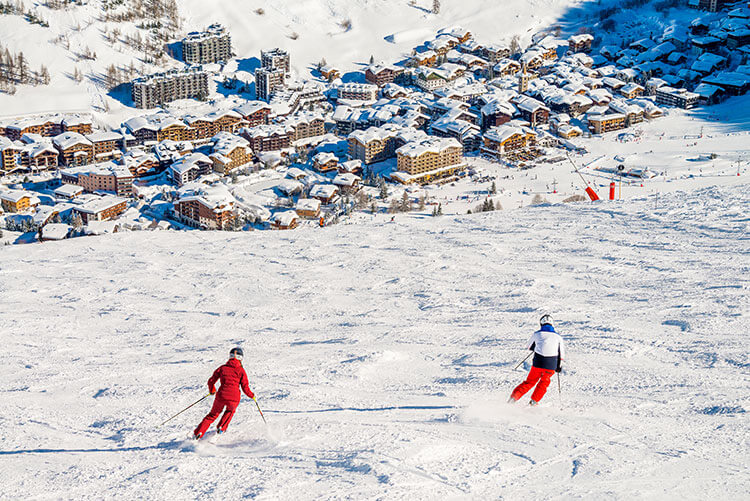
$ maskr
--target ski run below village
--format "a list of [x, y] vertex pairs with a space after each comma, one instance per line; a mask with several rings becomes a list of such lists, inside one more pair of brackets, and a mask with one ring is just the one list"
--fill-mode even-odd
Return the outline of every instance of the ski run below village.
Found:
[[[499, 499], [677, 499], [744, 498], [750, 481], [747, 459], [750, 382], [747, 343], [750, 184], [679, 191], [630, 201], [542, 205], [491, 213], [334, 226], [316, 231], [235, 233], [217, 232], [133, 232], [40, 245], [4, 247], [0, 256], [0, 378], [3, 382], [0, 445], [1, 499]], [[242, 346], [250, 385], [269, 423], [265, 426], [252, 400], [244, 398], [226, 434], [215, 435], [215, 427], [200, 441], [191, 440], [192, 431], [211, 406], [209, 398], [159, 428], [159, 423], [207, 393], [206, 381], [234, 345]], [[568, 349], [558, 395], [556, 379], [538, 408], [504, 403], [529, 370], [528, 363], [513, 372], [542, 313], [551, 313]]]

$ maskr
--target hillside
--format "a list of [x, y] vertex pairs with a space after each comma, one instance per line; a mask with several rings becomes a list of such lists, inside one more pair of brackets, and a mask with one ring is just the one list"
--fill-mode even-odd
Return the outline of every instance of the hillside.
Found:
[[[277, 499], [600, 498], [709, 498], [714, 494], [743, 495], [750, 478], [746, 462], [748, 359], [744, 331], [748, 313], [748, 185], [667, 194], [655, 208], [653, 201], [542, 206], [487, 214], [379, 224], [340, 225], [318, 231], [241, 233], [131, 233], [0, 249], [0, 379], [4, 380], [0, 453], [7, 476], [0, 486], [0, 498], [236, 498]], [[270, 426], [265, 429], [252, 403], [244, 400], [227, 435], [196, 444], [186, 438], [210, 404], [204, 402], [161, 428], [156, 425], [203, 394], [205, 380], [236, 343], [246, 348], [245, 366]], [[570, 352], [562, 378], [562, 398], [552, 386], [540, 409], [505, 405], [506, 397], [526, 372], [510, 370], [524, 354], [523, 344], [542, 312], [552, 312]]]
[[[112, 65], [119, 69], [121, 80], [182, 64], [165, 53], [161, 59], [154, 59], [166, 42], [176, 55], [178, 49], [175, 44], [187, 32], [202, 29], [214, 22], [220, 22], [229, 28], [237, 57], [226, 70], [252, 72], [261, 49], [278, 46], [291, 51], [293, 69], [303, 75], [309, 75], [310, 69], [323, 58], [345, 71], [357, 70], [372, 56], [390, 62], [398, 61], [441, 28], [461, 24], [487, 41], [506, 41], [516, 34], [527, 39], [538, 27], [547, 27], [572, 3], [568, 0], [539, 0], [531, 3], [519, 1], [500, 3], [488, 0], [443, 0], [440, 15], [429, 13], [432, 1], [420, 0], [410, 7], [408, 0], [279, 0], [274, 2], [222, 0], [207, 2], [200, 0], [99, 0], [52, 9], [53, 2], [18, 0], [19, 12], [32, 13], [49, 27], [29, 22], [23, 15], [0, 15], [1, 48], [14, 53], [23, 52], [31, 71], [38, 71], [43, 64], [50, 72], [50, 85], [17, 85], [15, 95], [0, 92], [0, 116], [50, 111], [94, 111], [103, 121], [105, 113], [124, 111], [122, 103], [107, 94], [107, 70]], [[173, 15], [169, 5], [176, 5]], [[154, 50], [145, 49], [151, 43]]]

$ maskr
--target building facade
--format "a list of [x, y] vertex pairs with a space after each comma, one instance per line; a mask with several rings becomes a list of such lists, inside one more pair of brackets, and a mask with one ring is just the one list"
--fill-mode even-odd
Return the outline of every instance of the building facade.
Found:
[[192, 66], [182, 70], [172, 70], [143, 77], [133, 80], [132, 85], [132, 98], [137, 108], [153, 108], [178, 99], [185, 99], [189, 98], [204, 99], [208, 96], [208, 74], [198, 66]]
[[212, 24], [204, 32], [196, 32], [190, 33], [187, 37], [182, 40], [182, 48], [183, 60], [189, 64], [196, 64], [223, 63], [228, 61], [232, 56], [231, 41], [231, 37], [224, 27], [218, 24]]

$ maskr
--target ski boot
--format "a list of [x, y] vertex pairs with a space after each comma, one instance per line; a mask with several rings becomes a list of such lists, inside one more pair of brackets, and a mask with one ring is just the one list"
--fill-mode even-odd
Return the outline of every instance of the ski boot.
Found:
[[203, 437], [205, 433], [198, 433], [194, 434], [194, 440], [199, 440]]
[[539, 402], [535, 401], [533, 399], [529, 401], [529, 406], [532, 407], [538, 406]]

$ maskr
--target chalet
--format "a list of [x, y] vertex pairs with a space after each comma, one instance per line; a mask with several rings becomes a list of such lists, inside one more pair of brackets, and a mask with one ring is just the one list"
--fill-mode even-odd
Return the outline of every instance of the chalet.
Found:
[[699, 55], [705, 52], [716, 52], [720, 48], [721, 44], [721, 39], [711, 36], [704, 36], [691, 39], [692, 49], [694, 54]]
[[337, 99], [341, 100], [364, 101], [368, 102], [377, 100], [378, 92], [378, 86], [370, 84], [354, 83], [346, 83], [339, 86], [337, 90]]
[[359, 183], [361, 179], [357, 176], [350, 173], [346, 173], [342, 174], [340, 173], [333, 179], [332, 183], [340, 189], [342, 193], [348, 193], [350, 194], [356, 192], [359, 188]]
[[587, 117], [590, 131], [595, 134], [600, 134], [625, 128], [626, 127], [627, 119], [626, 115], [619, 113], [596, 115], [589, 114]]
[[582, 131], [579, 127], [568, 124], [561, 124], [556, 130], [558, 136], [567, 139], [578, 137], [582, 136]]
[[517, 108], [522, 118], [530, 123], [532, 127], [534, 127], [539, 124], [543, 124], [548, 122], [550, 110], [544, 104], [533, 98], [524, 95], [520, 95], [512, 100]]
[[319, 69], [321, 76], [329, 82], [331, 82], [341, 77], [341, 73], [339, 69], [333, 66], [329, 65], [324, 65]]
[[353, 132], [347, 137], [349, 158], [359, 160], [365, 164], [369, 164], [386, 160], [395, 156], [396, 144], [396, 134], [400, 129], [396, 127], [371, 127], [366, 130]]
[[253, 159], [253, 152], [249, 145], [247, 139], [227, 132], [220, 132], [211, 139], [213, 143], [212, 153], [208, 156], [213, 163], [213, 170], [225, 175], [230, 173], [232, 170], [250, 163]]
[[521, 64], [513, 59], [503, 58], [498, 61], [493, 68], [494, 75], [497, 77], [507, 76], [511, 76], [517, 74], [521, 69]]
[[594, 37], [591, 35], [586, 33], [571, 36], [568, 40], [569, 50], [574, 53], [579, 52], [589, 53], [591, 50]]
[[309, 193], [309, 197], [315, 199], [320, 200], [322, 204], [330, 204], [337, 197], [339, 192], [339, 188], [334, 185], [330, 184], [317, 184], [311, 189]]
[[62, 127], [59, 118], [53, 117], [25, 117], [27, 118], [13, 119], [6, 123], [3, 128], [3, 135], [12, 140], [19, 140], [25, 134], [37, 134], [44, 137], [53, 137], [62, 133]]
[[269, 151], [277, 151], [289, 148], [295, 137], [295, 132], [293, 127], [284, 125], [262, 125], [255, 127], [241, 129], [240, 134], [249, 141], [252, 149], [257, 154]]
[[724, 90], [728, 96], [738, 96], [747, 93], [750, 88], [750, 74], [736, 72], [720, 72], [703, 78], [702, 83], [718, 86]]
[[234, 109], [234, 111], [240, 114], [244, 121], [248, 122], [247, 127], [254, 127], [258, 125], [264, 125], [268, 123], [268, 119], [271, 109], [267, 103], [260, 101], [249, 101]]
[[160, 165], [158, 159], [154, 154], [143, 151], [139, 149], [135, 149], [129, 151], [120, 158], [120, 162], [130, 171], [134, 178], [138, 178], [154, 174], [160, 171]]
[[99, 161], [108, 160], [121, 157], [122, 153], [119, 148], [122, 142], [122, 134], [115, 132], [97, 132], [84, 136], [92, 144], [94, 161]]
[[450, 113], [433, 122], [430, 127], [432, 135], [439, 137], [456, 139], [463, 147], [467, 151], [472, 151], [479, 148], [481, 141], [480, 127], [464, 120], [452, 117]]
[[338, 170], [339, 173], [349, 173], [357, 175], [361, 175], [363, 172], [363, 161], [355, 159], [339, 163]]
[[298, 141], [309, 138], [321, 136], [325, 134], [325, 122], [323, 117], [320, 113], [306, 112], [300, 112], [286, 119], [285, 125], [293, 128], [293, 133], [294, 141]]
[[159, 126], [147, 117], [137, 116], [125, 121], [123, 125], [127, 133], [133, 136], [137, 144], [148, 144], [157, 142], [157, 133]]
[[59, 153], [59, 160], [60, 164], [68, 166], [75, 165], [84, 165], [90, 163], [94, 160], [94, 155], [93, 144], [80, 133], [72, 132], [65, 132], [53, 138], [53, 144]]
[[317, 199], [308, 199], [302, 198], [297, 201], [295, 208], [295, 212], [301, 217], [309, 219], [316, 219], [320, 217], [321, 213], [321, 201]]
[[455, 26], [457, 27], [448, 28], [441, 30], [440, 33], [449, 35], [456, 39], [458, 44], [461, 44], [469, 42], [473, 36], [471, 32], [460, 26]]
[[702, 105], [712, 105], [721, 102], [726, 95], [723, 89], [717, 86], [704, 83], [701, 83], [692, 91], [699, 96], [698, 103]]
[[429, 50], [421, 53], [417, 53], [412, 57], [411, 62], [412, 65], [418, 67], [426, 66], [430, 67], [436, 65], [438, 54], [431, 50]]
[[393, 83], [397, 77], [403, 73], [403, 69], [397, 67], [385, 65], [370, 65], [365, 72], [365, 77], [366, 81], [379, 87], [381, 87], [389, 83]]
[[286, 178], [288, 179], [282, 179], [276, 187], [277, 190], [287, 197], [291, 197], [299, 194], [303, 191], [305, 186], [302, 182]]
[[235, 201], [228, 189], [220, 184], [212, 186], [195, 183], [191, 183], [180, 189], [180, 198], [174, 205], [175, 216], [183, 223], [193, 227], [213, 230], [217, 229], [222, 230], [228, 228], [234, 221], [236, 217], [235, 210]]
[[62, 132], [74, 132], [83, 135], [87, 135], [92, 133], [92, 121], [87, 117], [76, 115], [66, 116], [60, 123]]
[[338, 158], [334, 154], [327, 152], [320, 152], [313, 157], [313, 165], [314, 169], [322, 173], [334, 171], [338, 170]]
[[482, 149], [483, 152], [495, 155], [502, 154], [516, 150], [528, 148], [536, 143], [536, 133], [532, 130], [526, 127], [505, 124], [500, 126], [489, 129], [484, 135], [484, 143]]
[[59, 241], [68, 238], [73, 231], [72, 227], [66, 224], [58, 223], [49, 223], [40, 228], [39, 233], [39, 242]]
[[297, 213], [292, 210], [277, 212], [271, 217], [271, 226], [276, 229], [283, 230], [288, 230], [293, 229], [297, 227], [299, 223], [299, 217]]
[[734, 31], [728, 33], [727, 38], [727, 47], [733, 50], [739, 47], [744, 46], [750, 44], [750, 28], [745, 29], [741, 29]]
[[481, 51], [481, 57], [487, 60], [491, 63], [495, 63], [505, 58], [510, 58], [511, 54], [510, 47], [503, 45], [488, 45], [483, 47]]
[[501, 125], [510, 121], [517, 112], [517, 109], [510, 103], [500, 99], [491, 101], [481, 108], [481, 129], [484, 130]]
[[74, 199], [80, 195], [84, 192], [84, 187], [74, 184], [63, 184], [54, 190], [54, 194], [56, 198], [70, 200]]
[[59, 154], [57, 149], [53, 146], [49, 139], [38, 136], [39, 140], [34, 139], [28, 134], [24, 134], [21, 141], [12, 141], [5, 137], [0, 137], [0, 172], [11, 173], [18, 170], [30, 170], [35, 171], [51, 169], [57, 167]]
[[286, 177], [295, 180], [299, 180], [304, 179], [309, 176], [306, 172], [296, 167], [290, 167], [286, 173]]
[[125, 166], [110, 161], [86, 166], [71, 167], [60, 171], [62, 183], [74, 184], [82, 187], [85, 191], [90, 193], [99, 192], [110, 192], [120, 197], [128, 197], [133, 196], [133, 175]]
[[0, 205], [4, 212], [17, 213], [25, 212], [33, 210], [41, 203], [35, 193], [19, 190], [9, 190], [7, 191], [0, 191]]
[[79, 214], [84, 224], [88, 224], [91, 221], [107, 221], [115, 219], [127, 209], [127, 200], [125, 199], [110, 195], [104, 195], [106, 196], [93, 198], [88, 200], [82, 204], [78, 205], [73, 208], [73, 214]]
[[625, 85], [619, 89], [620, 94], [629, 99], [635, 98], [643, 95], [645, 89], [640, 85], [631, 82]]
[[201, 153], [191, 153], [173, 163], [168, 169], [168, 174], [171, 181], [176, 185], [180, 187], [190, 182], [194, 181], [201, 176], [206, 175], [213, 171], [214, 165], [212, 159]]
[[639, 105], [627, 103], [622, 100], [613, 100], [609, 106], [610, 110], [616, 114], [622, 114], [626, 116], [626, 127], [629, 127], [641, 122], [644, 120], [644, 111]]

